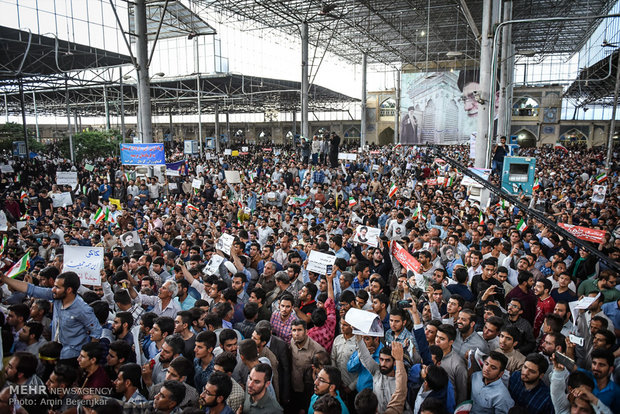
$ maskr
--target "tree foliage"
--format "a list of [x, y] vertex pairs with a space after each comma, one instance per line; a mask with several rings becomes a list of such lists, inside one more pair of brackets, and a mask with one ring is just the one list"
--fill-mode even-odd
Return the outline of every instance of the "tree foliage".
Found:
[[[73, 136], [73, 142], [75, 158], [75, 162], [80, 162], [86, 158], [91, 159], [99, 157], [107, 157], [119, 154], [119, 144], [121, 141], [120, 135], [117, 130], [108, 132], [102, 131], [87, 131], [78, 133]], [[69, 137], [65, 136], [60, 143], [60, 151], [64, 157], [70, 158]]]

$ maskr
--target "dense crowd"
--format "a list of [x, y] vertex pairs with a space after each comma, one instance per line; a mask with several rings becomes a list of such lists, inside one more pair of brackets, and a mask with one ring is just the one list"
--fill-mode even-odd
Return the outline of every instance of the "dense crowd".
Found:
[[[354, 157], [339, 158], [339, 138], [333, 134], [327, 139], [304, 142], [298, 148], [252, 147], [238, 153], [187, 158], [173, 150], [166, 155], [169, 162], [180, 161], [161, 174], [122, 165], [117, 157], [71, 162], [62, 158], [4, 159], [0, 175], [2, 259], [0, 324], [4, 367], [0, 412], [30, 413], [318, 413], [531, 413], [620, 413], [620, 289], [615, 268], [519, 208], [493, 196], [483, 206], [461, 182], [464, 174], [446, 163], [442, 156], [470, 166], [467, 147], [388, 147], [353, 150]], [[537, 158], [534, 196], [518, 195], [525, 204], [556, 222], [606, 231], [605, 242], [591, 246], [616, 263], [620, 258], [619, 184], [617, 162], [606, 176], [603, 148], [572, 147], [568, 151], [545, 147], [523, 150], [520, 154]], [[104, 252], [101, 284], [87, 285], [65, 265], [65, 247], [102, 247]], [[310, 252], [331, 256], [333, 264], [318, 272]], [[77, 172], [77, 184], [58, 185], [56, 172]], [[604, 201], [593, 200], [594, 185], [607, 185]], [[71, 193], [70, 203], [55, 206], [56, 196]], [[494, 148], [494, 166], [501, 167], [501, 149]], [[375, 324], [365, 329], [359, 315]], [[498, 186], [497, 169], [488, 180]]]

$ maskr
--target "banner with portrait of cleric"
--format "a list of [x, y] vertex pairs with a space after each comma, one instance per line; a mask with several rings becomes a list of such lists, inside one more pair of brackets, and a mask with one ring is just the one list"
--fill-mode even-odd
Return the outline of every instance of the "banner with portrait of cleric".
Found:
[[[460, 144], [467, 143], [477, 128], [479, 78], [477, 70], [468, 69], [459, 71], [416, 73], [403, 72], [401, 76], [400, 117], [399, 135], [401, 144], [406, 145], [435, 144]], [[390, 106], [389, 101], [384, 101], [381, 108]]]

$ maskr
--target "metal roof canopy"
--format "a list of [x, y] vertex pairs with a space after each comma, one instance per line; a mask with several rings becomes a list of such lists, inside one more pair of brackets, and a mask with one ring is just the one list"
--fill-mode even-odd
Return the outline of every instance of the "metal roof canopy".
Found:
[[132, 61], [128, 56], [59, 39], [30, 33], [26, 31], [0, 26], [0, 84], [14, 84], [18, 78], [38, 76], [62, 75], [67, 72], [89, 69], [106, 66], [115, 66], [127, 64]]
[[569, 87], [565, 92], [564, 96], [575, 101], [577, 107], [583, 107], [590, 104], [613, 105], [613, 96], [616, 83], [616, 77], [618, 69], [618, 57], [620, 54], [620, 48], [616, 50], [594, 64], [581, 70], [577, 78]]
[[[157, 1], [147, 3], [146, 9], [148, 41], [153, 41], [157, 38], [157, 34], [159, 30], [159, 39], [165, 39], [186, 36], [191, 38], [200, 35], [211, 35], [216, 34], [216, 30], [194, 12], [178, 1]], [[130, 3], [128, 3], [129, 25], [129, 33], [135, 33], [135, 7]], [[130, 40], [134, 42], [135, 38], [131, 35]], [[162, 21], [162, 14], [164, 17]]]
[[[292, 27], [298, 27], [302, 21], [310, 22], [310, 43], [325, 49], [353, 63], [360, 63], [362, 51], [368, 52], [368, 63], [401, 64], [412, 70], [425, 70], [427, 58], [429, 70], [469, 65], [479, 58], [479, 35], [482, 17], [482, 0], [301, 0], [278, 1], [240, 0], [190, 0], [196, 4], [201, 5], [207, 13], [214, 12], [221, 16], [220, 20], [239, 22], [251, 28], [263, 28], [290, 33]], [[583, 20], [563, 23], [551, 22], [536, 22], [512, 27], [515, 50], [532, 50], [539, 54], [574, 53], [579, 50], [598, 24], [598, 20]], [[617, 0], [561, 0], [547, 1], [513, 0], [513, 19], [599, 15], [607, 14]], [[464, 61], [447, 57], [446, 52], [461, 51], [468, 59]]]
[[[200, 75], [201, 103], [201, 114], [215, 113], [215, 105], [219, 103], [221, 112], [238, 113], [257, 113], [270, 111], [291, 112], [300, 110], [300, 82], [233, 74]], [[153, 80], [151, 84], [151, 101], [154, 115], [195, 115], [197, 111], [196, 75], [185, 77]], [[105, 86], [111, 116], [120, 116], [121, 88], [118, 82], [68, 88], [70, 108], [82, 116], [105, 116], [104, 91]], [[34, 115], [33, 92], [35, 96], [37, 113], [41, 115], [66, 116], [65, 90], [63, 85], [46, 89], [34, 89], [26, 95], [26, 113]], [[326, 111], [347, 111], [349, 103], [359, 100], [317, 85], [311, 84], [310, 89], [310, 110], [315, 112]], [[123, 83], [125, 116], [135, 116], [138, 102], [136, 84]], [[13, 92], [6, 95], [9, 113], [20, 113], [19, 93]]]

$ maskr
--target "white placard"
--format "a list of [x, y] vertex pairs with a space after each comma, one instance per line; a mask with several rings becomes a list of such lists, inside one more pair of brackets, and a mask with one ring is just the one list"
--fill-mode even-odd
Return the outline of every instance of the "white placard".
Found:
[[225, 174], [225, 178], [228, 184], [234, 184], [241, 183], [241, 180], [239, 171], [228, 170], [224, 172]]
[[177, 183], [169, 183], [168, 186], [169, 190], [177, 190], [178, 188]]
[[308, 261], [307, 270], [321, 275], [326, 275], [327, 266], [331, 265], [332, 267], [336, 259], [336, 256], [327, 254], [312, 250], [308, 257]]
[[104, 247], [94, 247], [72, 246], [64, 245], [64, 262], [62, 272], [72, 271], [79, 275], [81, 284], [86, 285], [90, 285], [101, 286], [101, 276], [100, 272], [103, 266]]
[[357, 226], [356, 231], [354, 238], [354, 241], [374, 247], [377, 247], [379, 239], [380, 233], [380, 229], [361, 225], [362, 226]]
[[180, 176], [180, 174], [178, 170], [170, 169], [166, 169], [165, 175], [170, 176], [176, 176], [176, 177]]
[[16, 223], [16, 227], [18, 231], [25, 227], [27, 225], [27, 221], [17, 221]]
[[338, 159], [341, 160], [348, 160], [355, 161], [357, 158], [357, 154], [353, 153], [339, 153], [338, 155]]
[[373, 164], [372, 166], [372, 170], [374, 171], [378, 171], [379, 169], [379, 165], [377, 164]]
[[241, 146], [241, 151], [244, 152], [249, 152], [249, 148], [246, 146], [242, 147]]
[[575, 308], [576, 310], [580, 310], [581, 309], [586, 310], [601, 296], [600, 292], [594, 297], [590, 297], [588, 296], [584, 297], [575, 304]]
[[593, 193], [591, 198], [591, 202], [600, 204], [604, 203], [606, 195], [607, 187], [606, 185], [594, 185], [593, 188]]
[[59, 185], [70, 185], [72, 188], [72, 190], [75, 190], [78, 184], [78, 179], [77, 172], [69, 171], [65, 172], [61, 171], [57, 171], [56, 176], [56, 183]]
[[192, 184], [192, 188], [195, 188], [200, 189], [202, 185], [202, 180], [200, 179], [193, 179]]
[[213, 254], [211, 258], [208, 263], [203, 270], [203, 273], [207, 275], [215, 275], [219, 276], [219, 269], [220, 265], [224, 262], [225, 258], [217, 254]]
[[224, 155], [232, 155], [232, 150], [230, 149], [225, 149], [224, 151]]
[[353, 327], [353, 333], [359, 335], [378, 337], [384, 337], [384, 330], [378, 315], [372, 312], [362, 310], [354, 308], [350, 308], [345, 315], [345, 321]]
[[8, 226], [7, 219], [5, 212], [2, 210], [0, 210], [0, 231], [6, 231], [8, 230]]
[[67, 192], [62, 192], [64, 193], [53, 193], [50, 195], [52, 199], [53, 203], [53, 207], [57, 208], [60, 207], [65, 207], [73, 204], [71, 196], [71, 193]]
[[0, 172], [5, 173], [14, 173], [14, 169], [13, 169], [12, 165], [2, 164], [4, 165], [0, 165]]
[[225, 233], [221, 235], [221, 237], [217, 240], [216, 244], [216, 248], [224, 253], [229, 255], [232, 244], [235, 238], [231, 235]]
[[[492, 170], [491, 169], [473, 168], [469, 168], [469, 171], [487, 181], [488, 181]], [[464, 175], [460, 184], [460, 185], [469, 186], [473, 185], [480, 187], [482, 186], [478, 182], [466, 175]]]

